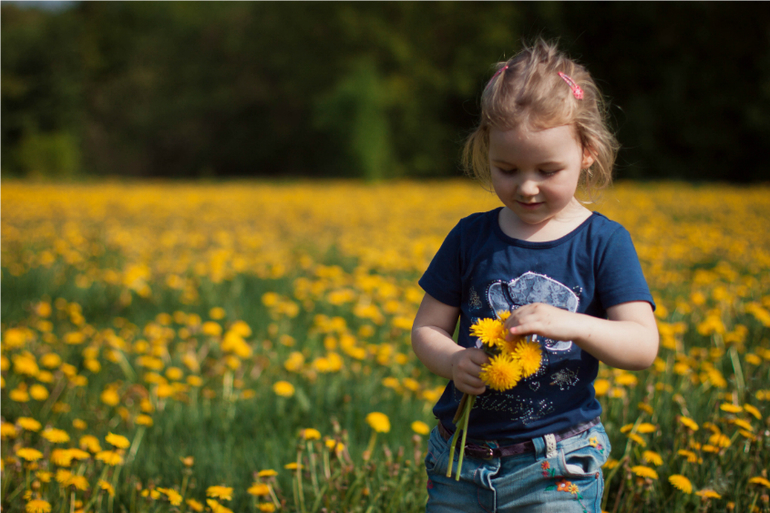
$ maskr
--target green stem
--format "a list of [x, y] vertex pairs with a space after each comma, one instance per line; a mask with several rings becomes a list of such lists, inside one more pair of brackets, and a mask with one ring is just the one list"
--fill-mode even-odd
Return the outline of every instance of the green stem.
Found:
[[469, 421], [470, 414], [476, 400], [476, 396], [470, 396], [467, 403], [466, 408], [463, 419], [463, 424], [461, 444], [460, 455], [459, 454], [458, 466], [455, 480], [459, 482], [461, 471], [462, 465], [464, 457], [464, 452], [466, 440]]

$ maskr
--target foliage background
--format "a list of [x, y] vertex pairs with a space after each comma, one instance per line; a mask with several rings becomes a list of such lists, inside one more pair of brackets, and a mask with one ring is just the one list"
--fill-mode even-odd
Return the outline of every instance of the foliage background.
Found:
[[372, 180], [398, 176], [433, 177], [458, 175], [457, 154], [463, 136], [475, 123], [478, 97], [494, 62], [519, 50], [522, 39], [559, 38], [563, 48], [590, 68], [610, 99], [613, 122], [623, 145], [618, 168], [618, 177], [751, 181], [765, 179], [767, 166], [758, 158], [770, 144], [770, 4], [759, 3], [478, 3], [73, 2], [58, 10], [28, 8], [30, 3], [2, 3], [2, 175], [68, 178], [88, 176], [219, 177], [266, 175], [365, 177]]

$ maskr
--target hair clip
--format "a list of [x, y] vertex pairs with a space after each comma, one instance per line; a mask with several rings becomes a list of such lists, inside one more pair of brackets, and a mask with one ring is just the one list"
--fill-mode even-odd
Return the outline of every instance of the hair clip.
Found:
[[504, 65], [506, 66], [502, 67], [496, 71], [494, 75], [491, 78], [489, 82], [490, 83], [501, 73], [508, 69], [508, 65]]
[[569, 76], [561, 72], [558, 72], [558, 75], [568, 84], [572, 91], [574, 97], [579, 100], [583, 100], [583, 91], [577, 83], [575, 83], [573, 79]]

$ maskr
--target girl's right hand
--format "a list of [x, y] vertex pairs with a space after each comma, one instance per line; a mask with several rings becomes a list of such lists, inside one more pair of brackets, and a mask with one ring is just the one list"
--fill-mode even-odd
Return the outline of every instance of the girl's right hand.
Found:
[[486, 390], [486, 386], [479, 376], [481, 371], [481, 366], [490, 362], [489, 357], [483, 350], [476, 348], [466, 348], [453, 354], [451, 359], [452, 369], [452, 379], [457, 389], [462, 392], [473, 395], [480, 395]]

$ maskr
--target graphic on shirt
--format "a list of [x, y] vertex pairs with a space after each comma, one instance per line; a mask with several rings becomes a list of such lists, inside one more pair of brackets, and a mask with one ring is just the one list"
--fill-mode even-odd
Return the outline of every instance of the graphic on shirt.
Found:
[[[530, 271], [509, 282], [498, 281], [491, 284], [487, 291], [487, 299], [491, 308], [496, 312], [503, 310], [514, 310], [525, 305], [538, 302], [558, 307], [574, 313], [577, 309], [579, 301], [578, 295], [571, 289], [555, 280], [544, 275], [536, 273]], [[566, 352], [572, 348], [572, 341], [556, 341], [546, 338], [542, 340], [547, 351], [554, 352]]]

